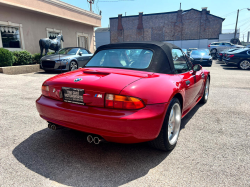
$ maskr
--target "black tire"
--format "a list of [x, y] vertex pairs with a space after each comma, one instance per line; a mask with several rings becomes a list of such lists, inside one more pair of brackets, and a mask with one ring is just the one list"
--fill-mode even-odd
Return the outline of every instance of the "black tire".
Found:
[[[249, 60], [243, 60], [238, 63], [238, 68], [242, 70], [245, 70], [250, 69], [250, 62]], [[242, 67], [241, 63], [244, 63], [242, 62], [247, 62], [249, 65], [248, 67], [244, 68]]]
[[69, 71], [73, 71], [78, 69], [78, 63], [75, 61], [71, 61], [69, 65]]
[[210, 53], [212, 54], [216, 54], [217, 53], [217, 49], [216, 48], [212, 48], [214, 49], [211, 49]]
[[[173, 150], [177, 143], [178, 138], [180, 130], [181, 122], [181, 105], [178, 99], [177, 98], [173, 98], [170, 103], [167, 110], [163, 124], [160, 132], [157, 138], [147, 143], [150, 145], [150, 146], [160, 150], [166, 151], [170, 151]], [[178, 104], [180, 108], [180, 115], [179, 128], [177, 138], [175, 143], [173, 144], [171, 144], [168, 137], [169, 123], [170, 113], [173, 107], [173, 106], [177, 106]]]
[[[202, 99], [200, 101], [201, 104], [205, 104], [207, 102], [209, 94], [210, 78], [208, 75], [206, 82], [204, 90]], [[206, 97], [206, 87], [208, 83], [208, 93]]]

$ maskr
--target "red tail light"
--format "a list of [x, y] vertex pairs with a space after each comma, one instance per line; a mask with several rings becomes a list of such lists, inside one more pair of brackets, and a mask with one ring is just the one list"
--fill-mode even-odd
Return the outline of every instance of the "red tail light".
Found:
[[49, 91], [49, 86], [45, 85], [42, 85], [41, 92], [42, 90], [42, 95], [46, 96], [50, 96]]
[[210, 44], [207, 46], [210, 47]]
[[224, 56], [227, 56], [227, 54], [224, 54]]
[[218, 54], [221, 56], [224, 54], [220, 53]]
[[227, 57], [231, 58], [235, 55], [230, 55]]
[[145, 106], [142, 100], [139, 99], [134, 97], [125, 96], [109, 94], [106, 94], [105, 107], [109, 108], [126, 109], [140, 109], [144, 107], [146, 107]]

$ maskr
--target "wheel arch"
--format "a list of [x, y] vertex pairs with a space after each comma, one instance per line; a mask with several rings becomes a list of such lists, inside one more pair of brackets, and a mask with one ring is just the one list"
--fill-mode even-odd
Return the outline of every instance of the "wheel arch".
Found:
[[183, 112], [183, 105], [184, 101], [183, 97], [181, 93], [178, 92], [174, 94], [173, 95], [170, 100], [169, 103], [173, 98], [177, 98], [179, 101], [181, 105], [181, 109]]
[[70, 66], [72, 61], [73, 63], [73, 61], [77, 63], [77, 67], [79, 68], [79, 65], [77, 60], [75, 59], [71, 59], [68, 65], [70, 65], [68, 67], [70, 71]]
[[250, 63], [250, 59], [246, 58], [241, 59], [238, 63], [238, 64], [245, 60], [249, 61]]

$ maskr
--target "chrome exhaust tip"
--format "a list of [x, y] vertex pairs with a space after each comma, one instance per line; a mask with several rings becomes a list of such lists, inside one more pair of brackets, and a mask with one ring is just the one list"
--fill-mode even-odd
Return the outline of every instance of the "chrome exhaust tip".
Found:
[[94, 138], [90, 135], [87, 136], [87, 141], [88, 143], [92, 143], [94, 139], [92, 139]]
[[102, 141], [98, 138], [100, 137], [94, 137], [94, 141], [93, 139], [94, 143], [95, 144], [97, 145]]
[[53, 130], [57, 130], [57, 126], [55, 124], [51, 124], [50, 128]]
[[64, 127], [50, 122], [48, 124], [48, 128], [53, 130], [57, 130], [65, 128]]

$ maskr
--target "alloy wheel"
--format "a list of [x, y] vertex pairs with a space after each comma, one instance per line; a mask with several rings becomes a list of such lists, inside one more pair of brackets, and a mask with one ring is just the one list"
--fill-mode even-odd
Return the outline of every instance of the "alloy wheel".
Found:
[[246, 69], [250, 68], [250, 62], [246, 60], [242, 60], [244, 61], [240, 62], [240, 68], [242, 69]]
[[205, 89], [205, 100], [209, 99], [208, 98], [209, 92], [209, 78], [207, 78]]
[[77, 69], [77, 63], [74, 61], [72, 61], [70, 65], [70, 70], [73, 71]]
[[177, 141], [179, 134], [181, 122], [181, 111], [180, 107], [178, 103], [175, 103], [172, 108], [170, 113], [168, 125], [168, 140], [171, 145], [174, 145]]

